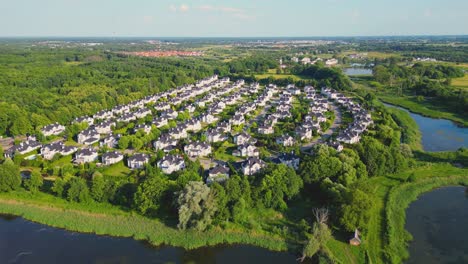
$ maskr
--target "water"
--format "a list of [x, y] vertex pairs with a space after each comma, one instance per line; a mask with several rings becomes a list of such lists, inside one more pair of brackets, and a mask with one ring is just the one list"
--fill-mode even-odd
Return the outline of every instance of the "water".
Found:
[[346, 68], [343, 70], [345, 74], [349, 76], [358, 75], [371, 75], [372, 73], [372, 69], [365, 68], [361, 68], [353, 67], [351, 68]]
[[206, 247], [194, 250], [185, 250], [178, 248], [166, 246], [160, 247], [153, 247], [145, 243], [128, 238], [117, 238], [71, 232], [35, 223], [19, 218], [0, 215], [0, 263], [11, 264], [22, 263], [46, 264], [61, 263], [73, 264], [92, 263], [100, 264], [129, 263], [185, 263], [196, 264], [201, 263], [206, 264], [215, 263], [232, 264], [245, 263], [297, 263], [295, 255], [284, 252], [272, 252], [268, 250], [251, 246], [234, 245], [226, 246]]
[[468, 128], [459, 127], [456, 124], [449, 120], [431, 118], [410, 112], [403, 108], [387, 104], [384, 105], [400, 109], [408, 112], [418, 125], [422, 136], [422, 141], [421, 143], [425, 151], [454, 151], [462, 147], [468, 147]]
[[407, 217], [406, 228], [413, 236], [413, 240], [409, 245], [410, 258], [407, 262], [408, 264], [417, 263], [431, 264], [434, 263], [468, 263], [468, 197], [466, 196], [464, 187], [445, 187], [433, 191], [420, 196], [418, 200], [412, 203], [407, 210]]

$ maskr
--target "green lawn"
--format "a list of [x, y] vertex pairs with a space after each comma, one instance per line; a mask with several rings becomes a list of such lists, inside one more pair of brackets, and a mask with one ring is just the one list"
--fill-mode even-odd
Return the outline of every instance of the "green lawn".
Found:
[[127, 167], [125, 165], [123, 161], [120, 162], [107, 167], [103, 167], [101, 173], [106, 176], [113, 176], [122, 177], [127, 176], [130, 174], [131, 170]]
[[464, 74], [466, 75], [464, 77], [452, 79], [452, 83], [451, 84], [455, 87], [464, 89], [468, 90], [468, 74]]

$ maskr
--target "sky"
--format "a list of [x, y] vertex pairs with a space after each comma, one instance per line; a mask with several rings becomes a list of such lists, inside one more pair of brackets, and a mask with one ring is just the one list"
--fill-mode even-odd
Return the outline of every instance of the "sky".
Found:
[[468, 0], [309, 0], [152, 0], [0, 0], [0, 36], [43, 36], [98, 37], [103, 36], [148, 37], [269, 37], [356, 36], [410, 35], [468, 35]]

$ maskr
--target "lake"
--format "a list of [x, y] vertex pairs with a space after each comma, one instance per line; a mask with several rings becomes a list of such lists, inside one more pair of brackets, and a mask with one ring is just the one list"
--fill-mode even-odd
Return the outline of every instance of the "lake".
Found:
[[359, 75], [372, 75], [372, 69], [366, 68], [361, 68], [353, 67], [351, 68], [347, 68], [343, 69], [343, 71], [346, 75], [350, 76]]
[[385, 104], [386, 106], [400, 109], [408, 112], [418, 125], [422, 136], [422, 141], [421, 143], [425, 151], [454, 151], [462, 147], [468, 147], [468, 128], [460, 127], [450, 120], [429, 118], [418, 114], [413, 113], [404, 108], [387, 104]]
[[438, 263], [468, 263], [468, 197], [466, 196], [464, 187], [444, 187], [422, 195], [408, 207], [406, 214], [407, 217], [406, 228], [413, 236], [414, 240], [409, 245], [410, 258], [406, 263], [423, 263], [427, 264]]
[[201, 263], [205, 264], [216, 263], [231, 264], [246, 263], [296, 263], [297, 256], [286, 252], [274, 252], [264, 249], [251, 246], [237, 245], [205, 247], [194, 250], [187, 250], [168, 246], [154, 247], [146, 243], [128, 238], [118, 238], [71, 232], [31, 222], [19, 217], [0, 216], [0, 263], [11, 264], [25, 264], [29, 263], [42, 264], [65, 263], [69, 264], [80, 263], [97, 263], [101, 264], [120, 263], [187, 263], [194, 264]]

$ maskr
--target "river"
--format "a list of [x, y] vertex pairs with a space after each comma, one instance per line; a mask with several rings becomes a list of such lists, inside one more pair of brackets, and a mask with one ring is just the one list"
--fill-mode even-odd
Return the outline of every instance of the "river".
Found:
[[450, 120], [429, 118], [418, 114], [413, 113], [404, 108], [387, 104], [384, 105], [400, 109], [408, 112], [418, 125], [422, 136], [422, 145], [424, 150], [432, 152], [437, 151], [454, 151], [462, 147], [468, 147], [468, 128], [460, 127]]
[[205, 264], [216, 263], [231, 264], [246, 263], [297, 263], [295, 255], [284, 252], [274, 252], [264, 249], [251, 246], [237, 245], [205, 247], [194, 250], [187, 250], [168, 246], [154, 247], [146, 243], [128, 238], [119, 238], [72, 232], [31, 222], [19, 217], [13, 217], [2, 215], [0, 219], [0, 263], [9, 264], [27, 264], [31, 263], [38, 264], [64, 263], [71, 264], [94, 263], [98, 264], [123, 263], [185, 263], [196, 264], [201, 263]]
[[409, 246], [410, 258], [407, 262], [408, 264], [419, 263], [429, 264], [436, 263], [468, 263], [468, 197], [466, 196], [464, 187], [444, 187], [421, 195], [418, 199], [409, 206], [406, 213], [406, 228], [413, 236], [413, 240]]

